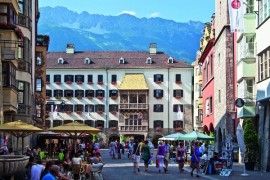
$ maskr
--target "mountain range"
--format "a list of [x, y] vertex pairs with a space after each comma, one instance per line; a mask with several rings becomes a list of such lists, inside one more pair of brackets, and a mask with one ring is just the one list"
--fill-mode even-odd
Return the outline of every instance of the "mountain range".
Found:
[[123, 14], [116, 16], [107, 16], [95, 14], [90, 14], [86, 11], [79, 13], [66, 9], [68, 8], [57, 6], [59, 7], [40, 7], [40, 18], [38, 24], [38, 34], [49, 35], [50, 37], [49, 52], [65, 51], [66, 44], [71, 43], [75, 44], [76, 50], [83, 51], [149, 51], [149, 47], [150, 43], [157, 43], [157, 50], [165, 53], [179, 60], [191, 63], [196, 59], [196, 52], [199, 48], [200, 39], [202, 36], [202, 31], [204, 27], [204, 23], [197, 21], [190, 21], [185, 23], [159, 18], [140, 18], [127, 14]]

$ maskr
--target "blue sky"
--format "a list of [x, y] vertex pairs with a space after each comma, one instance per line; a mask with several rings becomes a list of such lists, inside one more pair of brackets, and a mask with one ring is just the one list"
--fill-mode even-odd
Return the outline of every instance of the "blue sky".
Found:
[[98, 14], [116, 16], [122, 13], [128, 13], [140, 18], [144, 17], [148, 18], [155, 17], [159, 17], [164, 19], [173, 20], [177, 22], [186, 22], [190, 20], [197, 21], [205, 22], [209, 22], [211, 16], [214, 12], [215, 0], [39, 0], [39, 7], [52, 6], [50, 7], [61, 6], [67, 7], [70, 10], [78, 12], [86, 11], [91, 14]]

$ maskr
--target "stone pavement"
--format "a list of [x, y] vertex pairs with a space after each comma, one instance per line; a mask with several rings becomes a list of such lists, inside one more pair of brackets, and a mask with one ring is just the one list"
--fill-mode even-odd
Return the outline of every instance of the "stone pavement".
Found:
[[160, 179], [165, 180], [176, 179], [208, 179], [212, 180], [223, 179], [228, 179], [232, 180], [237, 179], [237, 180], [246, 179], [251, 179], [251, 180], [259, 178], [261, 180], [270, 180], [270, 172], [246, 171], [247, 176], [240, 176], [244, 173], [243, 164], [235, 163], [234, 161], [233, 168], [231, 174], [227, 177], [223, 176], [219, 176], [219, 174], [205, 175], [200, 173], [200, 177], [198, 178], [194, 175], [194, 178], [190, 174], [191, 169], [188, 164], [184, 166], [185, 172], [180, 174], [178, 170], [178, 165], [171, 159], [168, 170], [166, 174], [163, 172], [159, 173], [157, 168], [155, 167], [155, 163], [149, 167], [149, 171], [147, 172], [144, 171], [144, 166], [141, 160], [140, 167], [141, 172], [137, 173], [133, 173], [133, 164], [132, 160], [128, 159], [126, 151], [124, 155], [122, 155], [122, 159], [112, 159], [109, 155], [109, 151], [106, 149], [102, 149], [101, 152], [103, 160], [106, 163], [103, 169], [103, 178], [106, 180], [155, 180]]

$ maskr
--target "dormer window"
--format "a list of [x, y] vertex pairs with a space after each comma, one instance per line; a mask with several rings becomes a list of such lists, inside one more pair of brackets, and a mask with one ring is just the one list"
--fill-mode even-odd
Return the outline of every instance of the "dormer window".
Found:
[[125, 60], [122, 56], [119, 60], [119, 64], [125, 64]]
[[64, 64], [64, 59], [63, 58], [59, 58], [58, 60], [58, 64]]
[[146, 60], [147, 65], [148, 64], [152, 64], [152, 61], [150, 57], [149, 56]]
[[167, 62], [169, 63], [167, 64], [172, 64], [173, 62], [173, 58], [171, 57], [169, 57]]
[[84, 64], [91, 64], [91, 62], [90, 58], [85, 58], [84, 60]]

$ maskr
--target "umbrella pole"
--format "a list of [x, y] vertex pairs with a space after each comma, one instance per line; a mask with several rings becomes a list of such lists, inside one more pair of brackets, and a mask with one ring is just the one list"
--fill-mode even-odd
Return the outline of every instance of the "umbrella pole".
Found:
[[22, 154], [23, 156], [24, 144], [24, 138], [22, 136]]
[[19, 142], [19, 137], [17, 137], [17, 152], [19, 150], [18, 146]]

